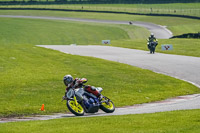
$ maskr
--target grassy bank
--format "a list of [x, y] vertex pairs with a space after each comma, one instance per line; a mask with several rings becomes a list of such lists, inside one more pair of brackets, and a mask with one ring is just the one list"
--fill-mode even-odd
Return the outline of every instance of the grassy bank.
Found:
[[[114, 40], [134, 38], [135, 39], [142, 38], [146, 38], [149, 34], [149, 32], [145, 29], [140, 27], [125, 25], [117, 25], [85, 23], [74, 22], [70, 21], [54, 21], [30, 19], [20, 19], [4, 18], [0, 18], [0, 22], [1, 26], [0, 28], [1, 32], [1, 43], [10, 44], [16, 43], [21, 44], [36, 44], [34, 45], [41, 44], [70, 44], [74, 43], [81, 44], [101, 44], [101, 41], [107, 39]], [[138, 32], [133, 32], [136, 31]]]
[[3, 15], [23, 15], [42, 16], [48, 16], [65, 17], [82, 18], [95, 19], [114, 20], [133, 21], [140, 21], [149, 22], [165, 26], [172, 31], [173, 35], [178, 35], [186, 33], [196, 33], [200, 31], [200, 20], [188, 19], [184, 18], [172, 17], [150, 16], [130, 15], [119, 14], [103, 13], [81, 13], [73, 12], [53, 11], [26, 11], [4, 10], [0, 10], [0, 14]]
[[200, 115], [199, 110], [189, 110], [187, 111], [179, 111], [167, 112], [151, 114], [127, 115], [123, 116], [112, 116], [100, 117], [82, 118], [78, 117], [74, 118], [66, 118], [54, 120], [42, 121], [19, 122], [5, 123], [0, 125], [1, 130], [0, 131], [2, 133], [25, 133], [30, 132], [34, 133], [43, 132], [47, 132], [51, 133], [58, 132], [78, 132], [85, 133], [92, 132], [103, 133], [101, 132], [108, 133], [114, 133], [118, 132], [129, 133], [176, 133], [180, 132], [183, 133], [200, 133]]
[[[176, 96], [196, 93], [200, 92], [198, 88], [188, 83], [166, 76], [160, 74], [156, 74], [150, 71], [141, 69], [127, 65], [99, 59], [93, 58], [70, 55], [47, 49], [37, 47], [34, 45], [45, 44], [68, 44], [72, 43], [83, 44], [95, 44], [98, 39], [104, 39], [108, 36], [114, 40], [130, 38], [128, 35], [122, 28], [110, 26], [105, 26], [93, 24], [73, 23], [61, 21], [56, 21], [21, 19], [0, 18], [1, 27], [0, 34], [1, 35], [0, 42], [0, 91], [1, 95], [0, 100], [0, 117], [4, 116], [17, 115], [45, 114], [53, 112], [63, 112], [67, 111], [65, 103], [60, 103], [61, 98], [64, 94], [65, 87], [62, 81], [63, 76], [66, 74], [71, 74], [75, 77], [85, 77], [89, 79], [88, 84], [104, 87], [104, 94], [112, 99], [116, 106], [122, 106], [154, 101]], [[46, 112], [40, 112], [39, 109], [43, 103], [45, 104]]]
[[[1, 32], [1, 37], [2, 35], [1, 43], [6, 44], [39, 44], [65, 44], [78, 43], [89, 44], [93, 42], [101, 42], [101, 40], [109, 38], [116, 40], [115, 39], [129, 38], [128, 34], [123, 30], [119, 28], [100, 25], [89, 25], [81, 23], [77, 23], [75, 24], [72, 22], [54, 21], [43, 20], [27, 19], [14, 19], [0, 18], [1, 22], [1, 28], [0, 26]], [[119, 34], [112, 35], [113, 31]], [[105, 34], [100, 34], [103, 33]]]

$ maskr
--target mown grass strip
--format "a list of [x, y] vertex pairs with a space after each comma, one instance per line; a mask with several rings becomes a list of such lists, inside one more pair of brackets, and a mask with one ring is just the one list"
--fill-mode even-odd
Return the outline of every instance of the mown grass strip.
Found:
[[41, 132], [48, 132], [52, 133], [57, 132], [78, 132], [85, 133], [92, 132], [103, 133], [101, 132], [108, 133], [114, 133], [118, 132], [135, 133], [175, 133], [179, 132], [186, 133], [200, 133], [200, 110], [187, 110], [185, 111], [178, 111], [166, 112], [151, 114], [128, 115], [120, 116], [93, 117], [83, 118], [78, 117], [74, 118], [66, 118], [53, 120], [43, 121], [18, 122], [6, 123], [0, 124], [0, 129], [1, 127], [0, 133], [8, 133], [10, 132], [15, 133], [25, 133], [30, 132], [34, 133]]

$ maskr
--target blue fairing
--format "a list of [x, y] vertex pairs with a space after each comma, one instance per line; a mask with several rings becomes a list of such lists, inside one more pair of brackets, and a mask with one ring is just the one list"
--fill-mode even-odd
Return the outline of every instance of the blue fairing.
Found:
[[100, 105], [99, 99], [95, 96], [89, 93], [84, 93], [84, 97], [83, 102], [85, 106], [88, 111], [89, 112], [93, 112], [93, 113], [98, 111], [98, 109]]

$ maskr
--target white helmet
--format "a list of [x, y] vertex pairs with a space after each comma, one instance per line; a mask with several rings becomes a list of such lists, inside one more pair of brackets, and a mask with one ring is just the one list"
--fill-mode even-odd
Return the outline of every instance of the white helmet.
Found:
[[154, 33], [151, 33], [151, 36], [154, 36]]
[[68, 86], [68, 84], [72, 83], [73, 81], [73, 77], [70, 75], [65, 75], [63, 79], [65, 85]]

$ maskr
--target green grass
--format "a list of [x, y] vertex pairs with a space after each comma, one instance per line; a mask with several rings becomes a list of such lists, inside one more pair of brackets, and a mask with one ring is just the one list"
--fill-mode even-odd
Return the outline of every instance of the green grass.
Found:
[[[1, 20], [1, 35], [2, 37], [1, 42], [7, 44], [12, 44], [14, 43], [23, 44], [66, 44], [77, 43], [81, 42], [85, 44], [89, 44], [93, 42], [101, 42], [101, 40], [109, 38], [114, 39], [121, 38], [129, 38], [127, 33], [119, 28], [100, 25], [88, 25], [83, 23], [79, 23], [75, 24], [72, 22], [55, 21], [28, 19], [27, 20], [23, 19], [12, 19], [0, 18]], [[113, 31], [119, 34], [112, 35]], [[100, 34], [103, 33], [105, 34]], [[79, 42], [76, 41], [78, 40]]]
[[[159, 39], [158, 45], [156, 49], [156, 52], [164, 53], [169, 54], [183, 55], [190, 56], [200, 57], [200, 51], [199, 53], [200, 47], [200, 39]], [[144, 40], [120, 40], [122, 41], [116, 40], [118, 41], [112, 41], [111, 47], [112, 46], [123, 47], [127, 48], [136, 49], [145, 50], [149, 51], [147, 47], [147, 42]], [[163, 44], [172, 44], [173, 46], [173, 50], [167, 51], [162, 51], [161, 49], [161, 45]]]
[[199, 93], [199, 89], [188, 83], [166, 76], [160, 74], [156, 74], [150, 71], [141, 69], [126, 65], [98, 59], [86, 57], [82, 57], [64, 54], [51, 50], [35, 47], [31, 45], [1, 45], [1, 67], [0, 78], [1, 82], [0, 84], [1, 88], [0, 109], [0, 116], [17, 115], [26, 115], [42, 113], [39, 109], [43, 103], [47, 111], [43, 113], [57, 112], [63, 112], [67, 111], [65, 103], [60, 103], [61, 98], [64, 94], [64, 86], [62, 80], [63, 76], [70, 73], [75, 77], [85, 77], [89, 79], [88, 85], [89, 84], [96, 86], [100, 86], [104, 88], [104, 94], [112, 99], [117, 106], [131, 105], [146, 102], [148, 102], [165, 99], [171, 97], [195, 93]]
[[185, 133], [200, 133], [200, 110], [188, 110], [186, 111], [178, 111], [166, 112], [151, 114], [126, 115], [122, 116], [117, 116], [95, 117], [85, 118], [81, 117], [69, 118], [58, 119], [45, 121], [40, 121], [18, 122], [6, 123], [0, 124], [0, 133], [25, 133], [30, 132], [34, 133], [45, 132], [52, 133], [59, 132], [57, 133], [66, 132], [70, 133], [75, 132], [86, 133], [90, 132], [103, 133], [101, 132], [108, 133], [114, 133], [118, 132], [123, 133], [180, 133], [178, 132]]
[[[0, 31], [1, 29], [0, 35], [2, 36], [1, 43], [10, 44], [16, 43], [21, 44], [45, 44], [56, 45], [60, 44], [64, 45], [73, 44], [75, 43], [79, 45], [80, 44], [88, 45], [97, 44], [101, 44], [101, 40], [108, 39], [112, 41], [112, 46], [131, 48], [135, 49], [148, 50], [146, 46], [146, 39], [150, 33], [146, 29], [139, 27], [127, 25], [112, 25], [106, 24], [83, 23], [67, 21], [50, 21], [46, 20], [24, 19], [0, 18], [1, 22], [0, 23], [1, 24]], [[200, 40], [198, 39], [168, 39], [164, 40], [159, 38], [159, 44], [157, 48], [157, 52], [182, 55], [193, 56], [200, 57], [199, 48], [200, 50], [200, 44], [199, 46]], [[172, 51], [161, 51], [161, 44], [173, 44], [174, 50]], [[176, 27], [180, 27], [180, 30], [182, 30], [182, 26], [173, 26]], [[177, 21], [177, 23], [181, 24], [181, 21]], [[186, 24], [190, 25], [188, 21]], [[49, 13], [48, 11], [44, 13]], [[168, 23], [173, 23], [169, 21]]]
[[[18, 19], [4, 18], [0, 18], [1, 22], [0, 23], [1, 24], [0, 31], [1, 29], [0, 35], [2, 36], [1, 43], [10, 44], [16, 43], [21, 44], [57, 44], [70, 44], [74, 43], [81, 44], [101, 44], [101, 40], [105, 40], [107, 39], [114, 40], [134, 38], [136, 39], [140, 38], [146, 38], [149, 34], [149, 32], [145, 29], [140, 27], [125, 25], [112, 25], [106, 24], [108, 25], [102, 24], [82, 23], [67, 21], [50, 21], [46, 20], [26, 19]], [[139, 32], [134, 32], [135, 30]]]
[[[22, 19], [0, 18], [1, 27], [0, 28], [0, 81], [0, 107], [0, 117], [4, 116], [17, 115], [46, 114], [53, 112], [63, 112], [67, 111], [65, 103], [60, 103], [61, 98], [64, 94], [64, 86], [62, 79], [65, 74], [71, 74], [75, 77], [85, 77], [89, 79], [88, 84], [104, 87], [104, 94], [112, 99], [116, 106], [122, 106], [154, 101], [160, 100], [181, 95], [191, 94], [200, 92], [198, 88], [190, 84], [183, 81], [149, 71], [126, 65], [94, 58], [75, 56], [62, 53], [52, 50], [37, 47], [34, 45], [45, 44], [68, 44], [72, 43], [83, 44], [96, 44], [98, 40], [107, 38], [108, 36], [114, 40], [130, 38], [121, 27], [105, 26], [93, 24], [74, 23], [62, 21], [32, 20], [33, 19]], [[45, 104], [46, 112], [40, 112], [39, 110], [42, 104]]]
[[3, 15], [24, 15], [43, 16], [49, 16], [66, 17], [81, 18], [96, 19], [113, 20], [132, 21], [140, 21], [149, 22], [161, 25], [167, 26], [167, 28], [171, 30], [173, 34], [174, 35], [178, 35], [186, 33], [196, 33], [200, 31], [200, 20], [191, 19], [175, 17], [167, 17], [155, 16], [151, 16], [131, 15], [120, 14], [102, 13], [83, 13], [73, 12], [53, 11], [26, 11], [4, 10], [0, 10], [0, 14]]
[[196, 16], [200, 17], [200, 8], [199, 10], [200, 3], [173, 3], [171, 4], [61, 4], [55, 5], [57, 4], [45, 5], [2, 5], [1, 7], [5, 8], [9, 7], [10, 8], [43, 8], [62, 9], [68, 9], [83, 10], [88, 10], [107, 11], [128, 12], [135, 13], [143, 13], [162, 14], [166, 14], [185, 15]]

